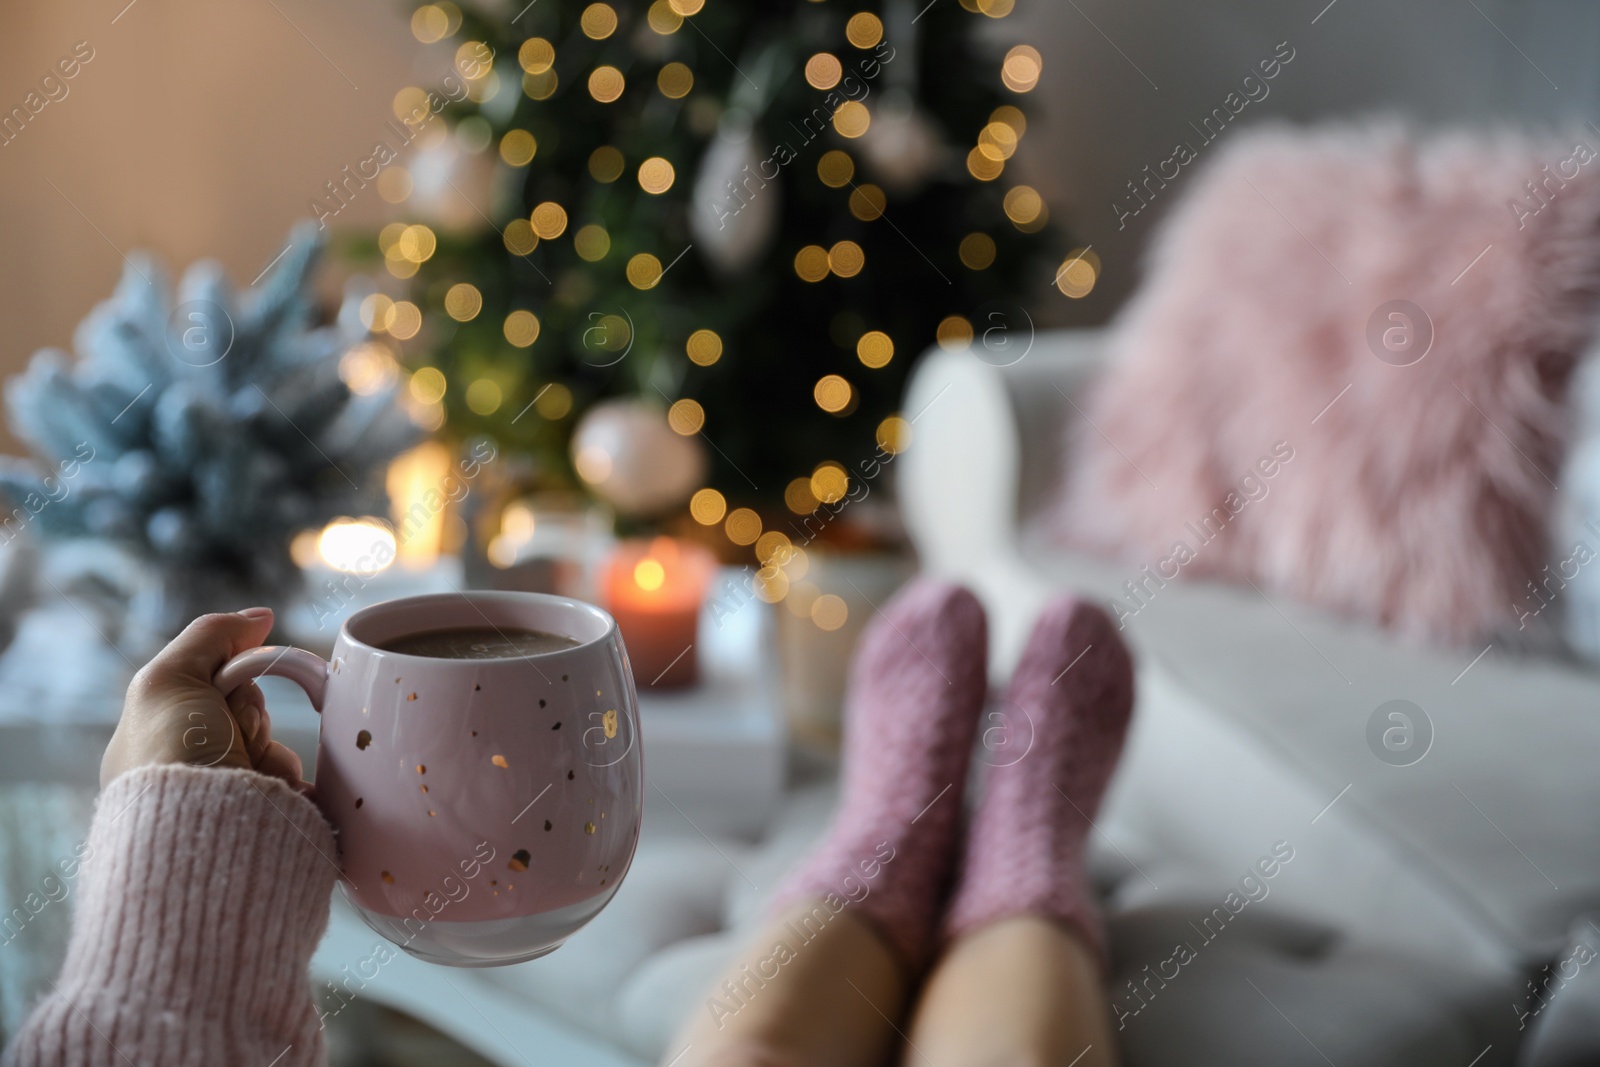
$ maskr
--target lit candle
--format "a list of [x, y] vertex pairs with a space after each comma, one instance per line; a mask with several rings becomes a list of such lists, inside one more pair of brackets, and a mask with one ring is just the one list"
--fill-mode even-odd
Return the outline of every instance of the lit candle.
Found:
[[661, 536], [648, 542], [634, 541], [621, 543], [606, 566], [601, 590], [608, 609], [618, 622], [639, 687], [670, 688], [692, 685], [697, 677], [697, 623], [704, 596], [715, 570], [715, 558], [704, 549]]

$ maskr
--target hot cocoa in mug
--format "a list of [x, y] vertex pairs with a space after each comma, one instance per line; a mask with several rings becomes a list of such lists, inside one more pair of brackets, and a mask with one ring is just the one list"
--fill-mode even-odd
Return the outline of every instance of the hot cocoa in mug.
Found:
[[468, 592], [404, 598], [359, 610], [344, 623], [328, 661], [301, 649], [268, 646], [243, 653], [219, 670], [214, 682], [225, 693], [259, 675], [281, 675], [301, 685], [322, 717], [315, 775], [317, 803], [336, 831], [343, 894], [368, 924], [413, 956], [459, 967], [517, 963], [551, 952], [602, 910], [626, 873], [637, 845], [642, 807], [642, 771], [634, 679], [614, 619], [597, 607], [567, 598], [518, 592]]

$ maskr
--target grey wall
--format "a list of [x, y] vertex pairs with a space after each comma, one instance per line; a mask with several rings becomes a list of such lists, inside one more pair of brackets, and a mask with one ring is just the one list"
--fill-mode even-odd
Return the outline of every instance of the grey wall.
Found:
[[1019, 0], [1015, 14], [989, 27], [999, 41], [1028, 40], [1044, 53], [1045, 71], [1029, 102], [1033, 118], [1018, 161], [1020, 170], [1044, 192], [1055, 216], [1101, 256], [1103, 272], [1095, 292], [1081, 301], [1042, 299], [1044, 318], [1055, 323], [1101, 322], [1114, 312], [1138, 277], [1139, 255], [1151, 227], [1192, 177], [1191, 166], [1120, 232], [1111, 204], [1145, 165], [1167, 158], [1178, 139], [1200, 142], [1189, 126], [1220, 104], [1279, 42], [1289, 41], [1296, 56], [1269, 85], [1269, 96], [1247, 106], [1226, 132], [1200, 154], [1214, 152], [1247, 123], [1272, 118], [1307, 121], [1388, 111], [1432, 123], [1591, 120], [1600, 126], [1600, 5], [1579, 0], [1334, 0], [1246, 0], [1140, 3], [1129, 0]]

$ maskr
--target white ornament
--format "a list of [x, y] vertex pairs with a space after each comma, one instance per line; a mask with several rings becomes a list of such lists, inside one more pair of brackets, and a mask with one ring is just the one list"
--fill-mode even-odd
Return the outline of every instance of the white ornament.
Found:
[[445, 230], [470, 230], [484, 226], [484, 215], [492, 213], [492, 195], [496, 162], [494, 152], [466, 152], [454, 136], [445, 136], [411, 153], [406, 162], [414, 187], [403, 208], [407, 216]]
[[934, 125], [914, 103], [909, 94], [899, 90], [888, 90], [867, 132], [861, 139], [861, 153], [875, 174], [890, 191], [915, 189], [946, 159], [947, 149]]
[[590, 409], [577, 425], [571, 443], [574, 464], [588, 488], [622, 514], [632, 517], [656, 515], [683, 504], [707, 476], [706, 452], [698, 440], [675, 433], [660, 407], [640, 400], [622, 399], [603, 402]]
[[720, 271], [729, 275], [750, 266], [766, 249], [776, 229], [781, 194], [776, 165], [758, 150], [747, 114], [736, 110], [727, 111], [703, 158], [694, 186], [691, 226], [697, 248]]

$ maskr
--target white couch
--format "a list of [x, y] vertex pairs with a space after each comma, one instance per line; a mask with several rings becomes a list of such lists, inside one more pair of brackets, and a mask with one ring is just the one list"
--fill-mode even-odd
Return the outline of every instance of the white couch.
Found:
[[[1119, 1040], [1132, 1067], [1253, 1063], [1481, 1067], [1515, 1062], [1530, 974], [1561, 951], [1570, 919], [1600, 903], [1600, 680], [1579, 667], [1487, 649], [1425, 649], [1244, 586], [1168, 582], [1126, 626], [1139, 661], [1139, 702], [1130, 743], [1090, 849], [1112, 927]], [[932, 352], [918, 368], [904, 408], [915, 420], [912, 446], [897, 463], [897, 490], [924, 568], [971, 584], [990, 609], [994, 682], [1003, 683], [1038, 606], [1065, 589], [1115, 600], [1133, 569], [1054, 548], [1038, 532], [1086, 386], [1101, 368], [1101, 332], [1042, 333], [1020, 363], [1000, 369], [965, 353]], [[562, 1062], [605, 1064], [671, 1060], [670, 1034], [757, 919], [765, 896], [822, 829], [833, 794], [827, 781], [791, 793], [770, 832], [759, 843], [652, 835], [612, 908], [561, 952], [532, 964], [483, 974], [495, 988], [514, 993], [498, 1026], [534, 1026], [513, 1044], [490, 1032], [447, 990], [428, 1014], [502, 1063], [520, 1062], [510, 1049], [548, 1047], [556, 1030], [585, 1043]], [[1380, 760], [1367, 738], [1374, 709], [1395, 698], [1420, 705], [1434, 728], [1427, 754], [1407, 767]], [[1239, 884], [1273, 850], [1294, 856], [1270, 878]], [[416, 982], [439, 982], [445, 973], [421, 965]], [[1178, 943], [1188, 943], [1194, 958], [1178, 964]]]

